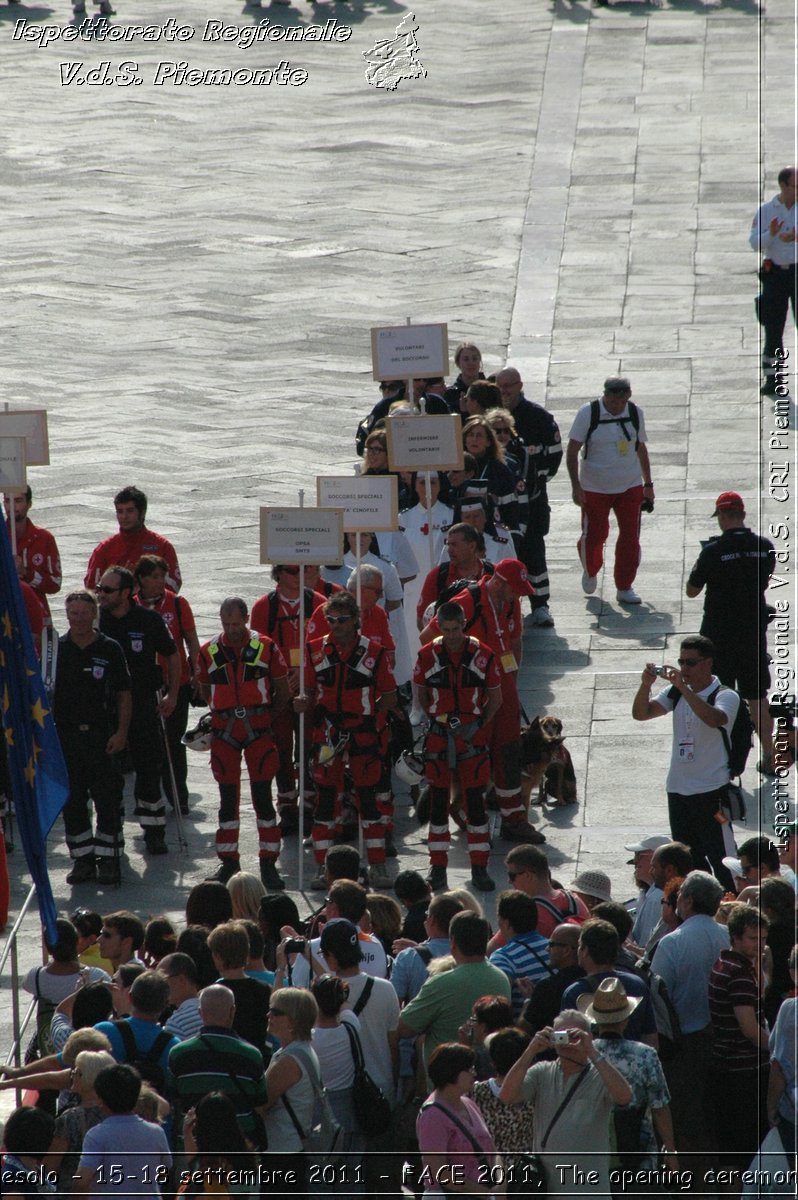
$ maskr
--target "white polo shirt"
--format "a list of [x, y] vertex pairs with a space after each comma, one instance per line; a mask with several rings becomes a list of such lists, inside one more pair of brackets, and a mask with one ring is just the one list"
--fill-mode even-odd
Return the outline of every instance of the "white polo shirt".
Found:
[[[673, 712], [673, 738], [671, 760], [666, 786], [668, 792], [689, 795], [714, 791], [729, 782], [728, 755], [720, 729], [709, 726], [696, 715], [682, 696], [675, 707], [669, 696], [670, 686], [652, 698], [665, 712]], [[726, 713], [728, 720], [724, 728], [729, 739], [739, 705], [739, 698], [736, 692], [721, 686], [714, 703], [715, 707]], [[696, 695], [705, 700], [719, 685], [719, 680], [714, 675], [709, 685]]]

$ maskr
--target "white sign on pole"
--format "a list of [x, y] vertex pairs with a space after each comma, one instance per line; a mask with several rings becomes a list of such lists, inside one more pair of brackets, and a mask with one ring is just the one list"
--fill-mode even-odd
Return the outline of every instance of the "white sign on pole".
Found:
[[0, 440], [0, 492], [10, 495], [18, 493], [24, 493], [27, 487], [25, 441], [25, 437], [8, 437], [2, 436]]
[[449, 372], [448, 337], [448, 326], [444, 323], [436, 324], [371, 327], [373, 375], [374, 380], [384, 380], [446, 376]]
[[416, 415], [407, 417], [401, 416], [391, 417], [385, 424], [390, 469], [397, 471], [439, 471], [463, 469], [462, 423], [459, 417], [453, 414], [449, 416]]
[[26, 443], [26, 466], [50, 465], [47, 414], [46, 409], [10, 409], [0, 411], [0, 437], [24, 438]]
[[278, 564], [340, 565], [343, 560], [343, 525], [342, 514], [339, 509], [278, 508], [260, 507], [260, 563]]
[[398, 479], [391, 475], [364, 475], [360, 476], [317, 476], [317, 503], [321, 506], [343, 510], [343, 527], [346, 532], [386, 532], [398, 529]]

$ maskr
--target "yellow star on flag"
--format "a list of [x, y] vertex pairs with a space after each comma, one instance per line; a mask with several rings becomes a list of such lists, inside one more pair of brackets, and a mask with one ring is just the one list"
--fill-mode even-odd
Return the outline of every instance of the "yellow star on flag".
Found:
[[27, 781], [30, 787], [33, 788], [35, 783], [36, 772], [33, 759], [29, 759], [24, 772]]
[[3, 627], [5, 636], [10, 640], [12, 637], [13, 630], [10, 613], [7, 608], [3, 614], [2, 622], [3, 620]]
[[31, 707], [31, 714], [33, 719], [44, 729], [44, 718], [50, 712], [42, 704], [41, 699], [37, 696], [35, 703]]

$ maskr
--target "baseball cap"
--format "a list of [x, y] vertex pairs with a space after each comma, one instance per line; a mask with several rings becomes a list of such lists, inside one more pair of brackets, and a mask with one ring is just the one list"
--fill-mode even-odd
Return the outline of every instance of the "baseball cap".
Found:
[[624, 848], [628, 851], [638, 853], [650, 850], [652, 851], [664, 845], [669, 844], [673, 839], [663, 835], [651, 835], [645, 837], [634, 843], [630, 844], [625, 844]]
[[323, 956], [331, 952], [336, 958], [340, 958], [342, 954], [348, 954], [355, 950], [357, 951], [357, 961], [362, 960], [362, 952], [359, 945], [358, 930], [354, 923], [344, 918], [334, 918], [326, 922], [322, 931], [320, 941], [320, 948]]
[[743, 513], [745, 512], [745, 507], [743, 499], [738, 493], [731, 491], [720, 493], [715, 503], [715, 510], [712, 514], [713, 517], [717, 516], [719, 512], [726, 511], [734, 511], [738, 510]]
[[507, 558], [499, 562], [495, 568], [495, 575], [509, 584], [518, 596], [535, 596], [535, 590], [529, 580], [527, 569], [521, 561], [515, 558]]
[[612, 899], [611, 890], [611, 880], [605, 873], [599, 870], [586, 870], [577, 875], [570, 885], [573, 890], [598, 899], [609, 903]]

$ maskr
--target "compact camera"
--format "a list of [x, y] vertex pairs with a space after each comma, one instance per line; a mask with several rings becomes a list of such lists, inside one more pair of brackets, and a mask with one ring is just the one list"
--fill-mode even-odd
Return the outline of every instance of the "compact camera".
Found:
[[305, 952], [306, 944], [306, 938], [292, 938], [287, 940], [284, 948], [286, 954], [293, 953], [298, 953], [302, 954]]
[[552, 1045], [559, 1045], [568, 1044], [571, 1040], [570, 1035], [570, 1031], [566, 1030], [555, 1030], [552, 1034]]

